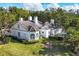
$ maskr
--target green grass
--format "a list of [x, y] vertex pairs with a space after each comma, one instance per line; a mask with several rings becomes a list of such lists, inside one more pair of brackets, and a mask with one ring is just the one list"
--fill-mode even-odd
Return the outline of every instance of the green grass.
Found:
[[14, 41], [7, 43], [9, 44], [0, 45], [0, 56], [29, 56], [38, 55], [36, 56], [40, 55], [42, 54], [39, 54], [39, 51], [43, 48], [42, 43], [37, 42], [39, 43], [29, 44], [24, 44], [15, 40], [12, 40]]
[[[43, 44], [47, 41], [44, 37], [44, 39], [38, 39], [40, 40], [36, 43], [34, 43], [28, 44], [30, 43], [24, 44], [23, 43], [16, 40], [11, 39], [13, 38], [8, 37], [7, 40], [8, 38], [9, 43], [1, 45], [0, 46], [0, 56], [38, 56], [49, 55], [50, 54], [56, 56], [57, 55], [66, 56], [71, 55], [75, 55], [68, 49], [70, 48], [66, 48], [66, 47], [61, 40], [57, 40], [56, 38], [50, 38], [50, 40], [52, 43], [53, 48], [50, 50], [48, 48], [44, 48], [44, 45]], [[46, 40], [46, 41], [45, 42], [45, 40]], [[48, 39], [48, 41], [49, 41], [49, 40]]]

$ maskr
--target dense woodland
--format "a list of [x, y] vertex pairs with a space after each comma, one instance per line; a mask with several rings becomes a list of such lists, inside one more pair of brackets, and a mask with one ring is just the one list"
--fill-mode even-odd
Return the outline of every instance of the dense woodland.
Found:
[[[46, 9], [45, 11], [32, 11], [24, 10], [20, 8], [13, 7], [9, 7], [9, 9], [7, 9], [0, 7], [0, 30], [2, 30], [4, 28], [9, 28], [10, 27], [18, 21], [21, 16], [22, 18], [23, 16], [24, 20], [28, 20], [27, 19], [29, 15], [34, 16], [38, 16], [39, 20], [43, 22], [48, 21], [50, 21], [51, 17], [53, 19], [55, 19], [55, 21], [62, 25], [66, 31], [67, 33], [66, 37], [63, 38], [62, 41], [67, 48], [71, 51], [75, 53], [77, 53], [79, 50], [79, 14], [69, 13], [67, 11], [60, 8], [56, 9], [52, 8], [49, 10]], [[3, 37], [2, 35], [1, 37]]]

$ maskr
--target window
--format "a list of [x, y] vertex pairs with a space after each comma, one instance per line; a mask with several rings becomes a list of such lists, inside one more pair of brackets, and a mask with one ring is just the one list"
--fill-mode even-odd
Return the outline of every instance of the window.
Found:
[[18, 37], [20, 37], [20, 32], [18, 32]]
[[44, 33], [43, 31], [42, 33]]
[[35, 39], [35, 34], [31, 34], [30, 37], [31, 39]]

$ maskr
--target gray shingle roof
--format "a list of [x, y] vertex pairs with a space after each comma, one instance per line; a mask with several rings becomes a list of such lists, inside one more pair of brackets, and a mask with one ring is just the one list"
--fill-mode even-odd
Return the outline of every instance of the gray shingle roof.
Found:
[[39, 31], [39, 26], [38, 26], [34, 23], [30, 21], [20, 21], [19, 24], [24, 27], [27, 31]]

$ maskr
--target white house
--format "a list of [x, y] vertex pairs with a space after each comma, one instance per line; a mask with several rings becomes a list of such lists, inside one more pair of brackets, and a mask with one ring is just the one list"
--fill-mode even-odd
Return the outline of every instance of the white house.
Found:
[[63, 31], [63, 29], [59, 27], [56, 27], [54, 20], [52, 18], [50, 22], [45, 22], [43, 25], [39, 20], [38, 22], [38, 18], [36, 15], [33, 20], [31, 15], [30, 18], [29, 16], [27, 21], [22, 20], [24, 19], [22, 18], [20, 18], [19, 21], [10, 28], [9, 32], [7, 31], [6, 30], [5, 34], [8, 35], [15, 37], [19, 39], [32, 40], [37, 40], [41, 37], [49, 38], [47, 37], [52, 36], [58, 35], [61, 36], [61, 35]]

